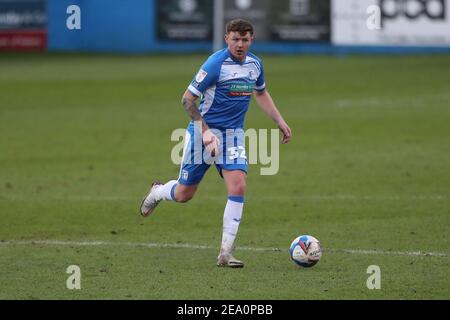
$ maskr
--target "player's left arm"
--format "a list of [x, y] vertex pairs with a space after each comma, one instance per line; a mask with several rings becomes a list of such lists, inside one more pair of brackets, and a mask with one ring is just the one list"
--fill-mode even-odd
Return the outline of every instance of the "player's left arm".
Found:
[[286, 122], [283, 118], [276, 106], [271, 96], [268, 91], [265, 89], [260, 91], [256, 90], [254, 92], [254, 96], [257, 103], [260, 107], [270, 118], [274, 120], [283, 134], [283, 138], [281, 142], [284, 144], [289, 142], [292, 136], [292, 133], [290, 128]]

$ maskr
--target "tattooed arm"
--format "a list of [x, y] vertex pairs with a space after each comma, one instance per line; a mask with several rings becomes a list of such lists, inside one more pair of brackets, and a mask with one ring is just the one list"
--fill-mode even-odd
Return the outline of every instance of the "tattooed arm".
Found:
[[200, 121], [202, 124], [202, 133], [209, 129], [209, 128], [200, 113], [196, 104], [197, 96], [193, 95], [190, 91], [187, 90], [184, 94], [182, 98], [182, 103], [189, 116], [193, 121], [197, 123]]
[[211, 154], [214, 157], [218, 152], [218, 140], [216, 136], [211, 131], [201, 115], [198, 109], [196, 104], [197, 96], [193, 95], [188, 89], [184, 94], [182, 98], [182, 103], [189, 116], [194, 122], [197, 125], [201, 126], [203, 142], [206, 148]]

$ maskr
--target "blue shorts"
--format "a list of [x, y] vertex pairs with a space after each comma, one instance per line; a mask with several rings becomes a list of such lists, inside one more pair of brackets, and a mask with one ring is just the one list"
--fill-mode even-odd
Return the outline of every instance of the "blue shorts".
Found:
[[222, 178], [222, 170], [240, 170], [248, 173], [248, 164], [244, 144], [244, 133], [243, 129], [229, 129], [225, 130], [211, 129], [214, 134], [219, 138], [219, 154], [213, 158], [205, 148], [202, 141], [202, 137], [200, 128], [196, 127], [192, 123], [187, 127], [184, 143], [183, 155], [178, 182], [184, 185], [193, 185], [199, 183], [210, 166], [213, 162]]

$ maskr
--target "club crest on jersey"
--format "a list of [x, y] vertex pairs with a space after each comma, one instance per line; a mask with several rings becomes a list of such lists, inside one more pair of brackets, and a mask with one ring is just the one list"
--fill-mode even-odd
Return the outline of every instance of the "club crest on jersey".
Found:
[[195, 80], [199, 83], [200, 83], [204, 80], [207, 75], [207, 72], [202, 69], [200, 69], [195, 78]]

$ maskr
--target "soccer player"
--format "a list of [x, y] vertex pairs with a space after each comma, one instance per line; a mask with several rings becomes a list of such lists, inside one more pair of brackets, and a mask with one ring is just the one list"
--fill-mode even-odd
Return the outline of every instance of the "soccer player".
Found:
[[[243, 262], [233, 257], [234, 244], [243, 211], [248, 166], [244, 146], [244, 120], [252, 94], [263, 111], [274, 120], [283, 134], [282, 143], [287, 143], [291, 138], [291, 130], [279, 112], [266, 88], [263, 64], [259, 58], [248, 51], [253, 40], [253, 26], [248, 21], [237, 19], [227, 23], [225, 36], [226, 48], [211, 55], [202, 66], [188, 87], [182, 98], [182, 103], [191, 120], [187, 129], [184, 143], [183, 158], [178, 179], [163, 184], [157, 181], [153, 183], [149, 193], [145, 196], [141, 204], [140, 211], [144, 217], [149, 216], [162, 200], [180, 202], [184, 203], [192, 199], [206, 171], [213, 162], [227, 187], [228, 197], [224, 212], [222, 242], [216, 265], [235, 268], [244, 267]], [[195, 102], [201, 97], [199, 108]]]

